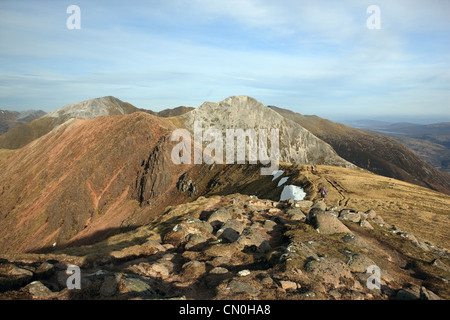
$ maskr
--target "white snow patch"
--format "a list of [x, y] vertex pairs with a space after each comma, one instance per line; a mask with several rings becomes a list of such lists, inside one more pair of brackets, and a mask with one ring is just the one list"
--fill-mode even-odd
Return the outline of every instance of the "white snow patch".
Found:
[[276, 180], [279, 177], [285, 172], [281, 170], [277, 170], [272, 172], [273, 177], [272, 181]]
[[298, 201], [299, 200], [303, 200], [306, 195], [302, 188], [294, 185], [285, 185], [283, 189], [280, 197], [280, 201], [285, 200], [294, 200]]
[[289, 177], [284, 177], [282, 178], [281, 178], [277, 186], [278, 187], [282, 185], [287, 182], [287, 179], [288, 181]]

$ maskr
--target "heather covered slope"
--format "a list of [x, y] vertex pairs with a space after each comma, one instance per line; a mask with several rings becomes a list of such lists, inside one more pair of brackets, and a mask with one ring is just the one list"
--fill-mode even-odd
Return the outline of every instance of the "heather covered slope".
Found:
[[305, 116], [288, 110], [275, 107], [269, 107], [285, 117], [298, 123], [310, 131], [316, 136], [330, 144], [333, 148], [341, 157], [354, 164], [360, 167], [381, 175], [413, 183], [446, 193], [450, 195], [450, 175], [434, 168], [422, 160], [412, 151], [397, 141], [391, 138], [381, 134], [357, 129], [314, 116]]

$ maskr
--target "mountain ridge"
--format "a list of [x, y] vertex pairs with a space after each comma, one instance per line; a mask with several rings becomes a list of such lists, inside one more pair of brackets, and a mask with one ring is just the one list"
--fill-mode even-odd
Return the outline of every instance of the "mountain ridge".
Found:
[[231, 96], [217, 103], [211, 102], [205, 102], [199, 107], [187, 113], [176, 118], [175, 123], [187, 128], [192, 132], [194, 131], [194, 121], [200, 121], [207, 128], [215, 128], [224, 131], [227, 129], [278, 129], [280, 142], [279, 149], [280, 157], [280, 161], [292, 163], [323, 164], [328, 164], [352, 168], [355, 166], [338, 156], [331, 146], [319, 139], [309, 131], [289, 119], [285, 118], [251, 97], [241, 95], [239, 96]]
[[314, 116], [307, 116], [296, 113], [292, 111], [272, 106], [271, 108], [283, 115], [295, 121], [312, 132], [323, 140], [329, 143], [340, 156], [361, 168], [386, 176], [428, 187], [445, 193], [450, 194], [450, 176], [446, 173], [438, 170], [422, 160], [408, 148], [397, 141], [383, 134], [372, 132], [354, 128]]

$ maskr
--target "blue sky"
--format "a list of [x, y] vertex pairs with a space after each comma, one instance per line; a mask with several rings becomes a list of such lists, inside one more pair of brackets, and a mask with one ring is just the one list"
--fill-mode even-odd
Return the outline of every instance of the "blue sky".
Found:
[[[232, 95], [248, 95], [267, 105], [274, 105], [305, 114], [314, 114], [336, 121], [362, 118], [431, 122], [450, 121], [450, 0], [398, 0], [394, 1], [364, 0], [331, 1], [311, 0], [279, 1], [249, 0], [85, 1], [74, 0], [68, 1], [44, 0], [40, 1], [0, 0], [0, 109], [18, 110], [35, 109], [50, 111], [70, 103], [110, 95], [139, 107], [157, 111], [182, 105], [196, 107], [205, 101], [220, 101]], [[70, 30], [66, 27], [67, 7], [73, 4], [81, 8], [81, 30]], [[379, 5], [382, 29], [372, 31], [365, 26], [370, 15], [366, 12], [368, 5]]]

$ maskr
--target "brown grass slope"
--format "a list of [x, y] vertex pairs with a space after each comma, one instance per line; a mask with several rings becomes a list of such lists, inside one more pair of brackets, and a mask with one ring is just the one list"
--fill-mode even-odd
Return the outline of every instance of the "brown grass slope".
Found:
[[330, 144], [337, 153], [343, 158], [360, 167], [381, 175], [409, 182], [448, 194], [450, 194], [450, 175], [444, 172], [439, 171], [419, 158], [415, 153], [397, 141], [381, 134], [376, 133], [353, 128], [315, 116], [306, 116], [287, 110], [275, 107], [270, 107], [287, 118], [295, 121], [321, 139]]
[[[100, 117], [87, 120], [72, 120], [67, 122], [19, 150], [11, 151], [3, 150], [0, 154], [0, 234], [0, 252], [21, 252], [47, 247], [56, 242], [60, 245], [67, 243], [77, 235], [98, 239], [107, 235], [111, 231], [137, 224], [144, 223], [147, 216], [143, 213], [133, 216], [139, 210], [142, 203], [156, 205], [160, 197], [163, 203], [167, 198], [164, 193], [169, 189], [176, 187], [174, 179], [180, 176], [184, 167], [172, 167], [170, 159], [170, 131], [175, 127], [161, 118], [138, 112], [130, 115]], [[175, 196], [171, 200], [176, 202]]]

